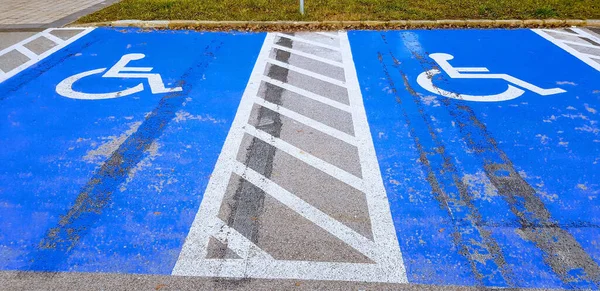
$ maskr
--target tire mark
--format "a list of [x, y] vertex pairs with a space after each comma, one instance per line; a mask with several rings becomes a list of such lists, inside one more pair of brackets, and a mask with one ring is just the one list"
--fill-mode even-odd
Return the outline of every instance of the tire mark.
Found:
[[[490, 232], [481, 227], [482, 223], [481, 215], [472, 202], [469, 190], [458, 175], [456, 167], [452, 162], [452, 158], [446, 153], [444, 144], [437, 135], [423, 107], [420, 97], [409, 84], [406, 76], [400, 69], [400, 63], [390, 51], [389, 54], [395, 67], [401, 75], [404, 86], [412, 98], [411, 102], [403, 103], [402, 99], [383, 59], [383, 55], [379, 52], [378, 57], [389, 85], [396, 97], [396, 101], [401, 105], [404, 118], [419, 153], [419, 158], [425, 169], [428, 182], [436, 199], [451, 218], [454, 228], [452, 235], [455, 243], [460, 249], [460, 254], [466, 258], [479, 285], [496, 284], [500, 281], [510, 286], [514, 285], [512, 281], [512, 273], [506, 264], [504, 257], [497, 243], [491, 236]], [[430, 139], [422, 141], [414, 129], [417, 124], [424, 124], [427, 129]], [[417, 111], [423, 121], [415, 120], [410, 117], [409, 111]], [[428, 149], [423, 142], [432, 143]], [[383, 40], [387, 44], [384, 36], [382, 35]], [[496, 274], [499, 269], [501, 274]]]
[[[259, 218], [263, 211], [263, 206], [265, 197], [265, 193], [251, 183], [242, 178], [233, 197], [233, 202], [229, 204], [231, 211], [227, 224], [232, 227], [249, 240], [257, 245], [259, 237], [260, 222]], [[268, 179], [271, 175], [276, 148], [261, 140], [253, 138], [250, 145], [246, 150], [246, 156], [244, 164], [266, 177]], [[279, 113], [270, 110], [261, 106], [258, 111], [258, 123], [256, 127], [275, 137], [279, 138], [282, 126], [282, 122]], [[264, 99], [275, 104], [280, 104], [284, 89], [276, 86], [268, 86], [266, 89]], [[270, 66], [267, 75], [272, 78], [286, 83], [289, 70], [278, 66]], [[282, 50], [276, 50], [276, 60], [287, 63], [290, 57], [290, 53]], [[281, 37], [276, 44], [288, 47], [292, 47], [292, 40]]]
[[[517, 217], [520, 224], [518, 233], [524, 240], [532, 242], [543, 254], [544, 261], [565, 284], [574, 287], [579, 287], [574, 284], [588, 283], [600, 288], [600, 267], [568, 231], [564, 229], [554, 220], [537, 193], [516, 170], [513, 163], [503, 150], [499, 148], [498, 144], [482, 122], [477, 117], [474, 111], [463, 102], [443, 98], [442, 102], [459, 126], [459, 130], [463, 138], [472, 151], [481, 158], [485, 174], [503, 198], [508, 203], [512, 213]], [[434, 61], [428, 60], [416, 51], [411, 49], [412, 54], [421, 64], [425, 72], [438, 66]]]
[[[145, 119], [136, 132], [130, 135], [112, 154], [81, 190], [75, 201], [66, 214], [61, 217], [57, 225], [49, 229], [39, 243], [37, 251], [26, 255], [31, 264], [27, 267], [27, 271], [54, 271], [61, 267], [61, 263], [67, 259], [70, 253], [101, 217], [106, 208], [110, 206], [113, 194], [117, 191], [119, 185], [125, 181], [130, 171], [135, 168], [151, 145], [162, 133], [170, 121], [175, 117], [176, 113], [185, 101], [187, 93], [176, 92], [167, 94], [160, 100], [157, 106]], [[192, 74], [202, 74], [214, 58], [214, 54], [220, 49], [222, 42], [212, 40], [204, 49], [202, 53], [204, 57], [198, 65], [191, 67], [182, 75], [181, 80], [185, 79]], [[188, 83], [186, 92], [192, 89], [192, 85]], [[181, 82], [179, 86], [185, 85]]]

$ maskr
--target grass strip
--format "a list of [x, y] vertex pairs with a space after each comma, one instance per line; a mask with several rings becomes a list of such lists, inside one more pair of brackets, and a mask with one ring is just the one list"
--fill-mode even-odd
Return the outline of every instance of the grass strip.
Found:
[[145, 20], [200, 20], [223, 21], [317, 21], [416, 20], [463, 19], [600, 19], [600, 0], [594, 0], [305, 0], [305, 16], [298, 13], [298, 1], [284, 0], [125, 0], [79, 19], [78, 23], [102, 22], [128, 19]]

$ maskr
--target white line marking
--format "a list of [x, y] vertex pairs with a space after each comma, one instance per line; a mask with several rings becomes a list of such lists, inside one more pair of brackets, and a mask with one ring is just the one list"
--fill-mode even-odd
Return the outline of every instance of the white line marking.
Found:
[[561, 40], [561, 42], [562, 42], [569, 45], [573, 45], [586, 47], [600, 49], [600, 46], [596, 46], [586, 42], [577, 42], [573, 41]]
[[57, 28], [54, 28], [48, 29], [52, 31], [57, 30], [82, 30], [91, 28], [93, 27], [61, 27]]
[[356, 146], [357, 142], [355, 137], [349, 134], [315, 120], [281, 106], [270, 102], [262, 98], [258, 97], [256, 103], [262, 106], [288, 117], [322, 132], [347, 143]]
[[339, 180], [360, 191], [365, 191], [362, 179], [359, 178], [343, 170], [320, 159], [286, 142], [248, 124], [245, 127], [246, 133], [258, 138], [284, 152], [306, 163]]
[[290, 39], [294, 41], [301, 42], [315, 46], [317, 46], [331, 50], [335, 51], [339, 51], [341, 49], [340, 48], [332, 46], [316, 41], [310, 40], [308, 39], [295, 36], [283, 34], [278, 33], [277, 36], [282, 38], [286, 38]]
[[565, 35], [570, 36], [577, 37], [581, 37], [578, 34], [564, 31], [562, 30], [561, 30], [543, 29], [538, 29], [547, 33], [549, 33], [547, 32], [553, 33]]
[[[253, 129], [247, 122], [261, 82], [268, 57], [276, 34], [268, 33], [243, 95], [237, 113], [209, 182], [200, 207], [173, 271], [173, 275], [249, 278], [353, 281], [407, 283], [406, 274], [395, 232], [367, 121], [346, 33], [341, 34], [340, 39], [346, 79], [351, 92], [350, 103], [354, 108], [349, 109], [358, 122], [353, 128], [362, 134], [358, 138], [360, 163], [366, 171], [365, 181], [346, 173], [351, 183], [360, 185], [366, 196], [373, 233], [374, 240], [366, 243], [360, 238], [347, 233], [337, 233], [358, 243], [356, 247], [363, 248], [370, 245], [376, 263], [343, 263], [306, 261], [293, 261], [264, 259], [259, 256], [251, 256], [241, 259], [206, 259], [208, 239], [216, 233], [212, 230], [220, 224], [214, 220], [217, 216], [232, 173], [236, 168], [239, 173], [268, 190], [270, 195], [275, 195], [297, 210], [309, 217], [313, 216], [323, 224], [331, 224], [326, 228], [340, 226], [332, 231], [340, 232], [344, 228], [308, 204], [292, 194], [281, 190], [276, 184], [250, 172], [243, 164], [237, 161], [236, 156], [245, 132]], [[308, 155], [291, 146], [289, 149], [305, 156], [303, 160], [314, 167], [314, 161], [306, 161]], [[259, 133], [254, 129], [256, 134], [260, 134], [271, 143], [279, 142], [265, 132]], [[278, 81], [274, 85], [280, 85]]]
[[323, 36], [330, 37], [335, 39], [339, 39], [339, 36], [336, 32], [336, 34], [325, 32], [315, 32], [313, 33], [321, 35]]
[[584, 53], [581, 54], [590, 58], [596, 59], [600, 59], [600, 55], [596, 55]]
[[600, 38], [596, 37], [595, 35], [591, 34], [584, 30], [579, 28], [572, 28], [572, 30], [576, 32], [581, 36], [579, 37], [584, 37], [589, 39], [597, 43], [600, 43]]
[[454, 70], [458, 72], [489, 72], [489, 70], [487, 68], [483, 67], [454, 67]]
[[273, 79], [267, 76], [261, 76], [262, 80], [285, 89], [303, 96], [328, 105], [347, 112], [351, 112], [350, 106], [319, 95], [311, 92], [286, 83], [284, 83], [278, 80]]
[[227, 247], [233, 251], [242, 258], [246, 258], [252, 256], [256, 256], [262, 259], [267, 260], [273, 260], [272, 256], [262, 250], [237, 231], [227, 225], [219, 219], [215, 217], [215, 224], [212, 226], [219, 229], [213, 229], [213, 237], [218, 240], [222, 243], [227, 245]]
[[39, 56], [27, 48], [23, 46], [19, 46], [14, 49], [26, 56], [31, 60], [31, 59], [35, 59]]
[[352, 54], [350, 43], [346, 32], [340, 34], [341, 53], [345, 67], [345, 76], [348, 86], [348, 91], [350, 103], [352, 109], [354, 130], [356, 136], [359, 141], [358, 147], [364, 184], [366, 191], [365, 193], [371, 221], [374, 241], [379, 245], [380, 251], [385, 253], [386, 261], [380, 263], [390, 269], [386, 272], [391, 276], [399, 276], [402, 282], [408, 282], [406, 271], [394, 226], [386, 191], [384, 185], [369, 126]]
[[545, 32], [541, 30], [537, 29], [532, 29], [532, 31], [536, 33], [542, 37], [556, 45], [588, 65], [597, 70], [600, 71], [600, 63], [596, 62], [584, 54], [578, 51], [559, 40], [554, 38]]
[[352, 229], [332, 218], [328, 215], [294, 195], [262, 175], [242, 164], [238, 162], [234, 168], [234, 172], [245, 179], [297, 213], [333, 235], [364, 255], [375, 261], [380, 259], [375, 249], [376, 245], [371, 241], [356, 232]]
[[329, 59], [322, 57], [309, 53], [290, 48], [275, 44], [271, 46], [276, 49], [283, 50], [291, 53], [297, 55], [308, 58], [325, 63], [331, 65], [338, 67], [343, 67], [343, 64], [334, 60]]
[[295, 71], [304, 75], [325, 81], [341, 87], [346, 87], [345, 82], [336, 79], [308, 70], [299, 67], [273, 59], [269, 59], [268, 62], [275, 65], [294, 71]]
[[244, 278], [283, 279], [326, 280], [369, 282], [400, 283], [408, 283], [405, 279], [398, 275], [390, 265], [374, 264], [341, 263], [308, 261], [290, 261], [280, 260], [266, 261], [258, 259], [250, 259], [242, 261], [238, 259], [208, 259], [200, 261], [187, 260], [177, 261], [180, 271], [176, 274], [172, 274], [179, 276], [198, 276]]
[[[36, 57], [25, 63], [0, 76], [0, 83], [12, 77], [31, 66], [70, 44], [94, 30], [94, 28], [79, 28], [70, 30], [81, 30], [81, 32], [67, 40], [57, 45], [45, 52], [39, 55], [36, 55]], [[41, 36], [45, 32], [49, 32], [58, 29], [48, 29], [44, 31], [28, 38], [1, 51], [0, 52], [0, 56], [7, 52], [22, 46], [36, 39]]]
[[296, 37], [310, 41], [318, 42], [318, 43], [330, 46], [335, 47], [339, 50], [339, 45], [332, 45], [325, 42], [324, 43], [322, 38], [317, 38], [314, 36], [319, 35], [324, 36], [329, 38], [332, 39], [337, 39], [339, 38], [335, 38], [328, 35], [324, 35], [319, 33], [311, 32], [310, 34], [302, 33], [298, 33], [294, 34], [294, 37]]
[[65, 40], [62, 39], [52, 34], [47, 31], [43, 31], [42, 34], [42, 36], [52, 41], [56, 44], [62, 44]]
[[246, 124], [251, 112], [253, 106], [255, 96], [257, 95], [268, 56], [270, 52], [270, 45], [274, 39], [273, 34], [267, 34], [243, 95], [231, 128], [227, 136], [210, 178], [199, 209], [193, 222], [180, 254], [177, 262], [172, 272], [175, 275], [190, 273], [195, 273], [195, 270], [187, 269], [186, 265], [181, 262], [190, 261], [202, 261], [206, 259], [208, 241], [213, 229], [212, 225], [214, 218], [218, 216], [219, 210], [231, 176], [236, 155], [245, 133], [242, 129], [243, 125]]

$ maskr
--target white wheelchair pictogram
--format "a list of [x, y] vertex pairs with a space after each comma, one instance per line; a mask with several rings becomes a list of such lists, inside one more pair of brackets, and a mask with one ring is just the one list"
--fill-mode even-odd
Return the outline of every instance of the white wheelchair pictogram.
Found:
[[429, 70], [420, 74], [417, 79], [417, 83], [426, 90], [432, 93], [441, 95], [445, 97], [469, 101], [490, 102], [511, 100], [523, 95], [525, 91], [510, 84], [512, 84], [531, 91], [543, 96], [557, 94], [567, 92], [560, 88], [544, 89], [507, 74], [488, 74], [489, 70], [484, 67], [454, 67], [447, 62], [451, 60], [455, 57], [445, 53], [435, 53], [429, 55], [451, 79], [502, 79], [510, 83], [505, 91], [497, 94], [487, 95], [471, 95], [448, 91], [435, 86], [432, 81], [433, 77], [441, 73], [438, 69]]
[[[154, 68], [150, 67], [127, 67], [127, 64], [131, 61], [143, 59], [145, 55], [140, 53], [124, 54], [118, 62], [103, 74], [101, 78], [124, 78], [147, 79], [152, 93], [157, 94], [182, 91], [182, 87], [166, 88], [164, 83], [160, 74], [154, 73], [149, 73]], [[104, 72], [107, 68], [101, 68], [83, 72], [69, 77], [60, 82], [56, 87], [56, 92], [65, 97], [76, 99], [93, 100], [108, 99], [122, 97], [141, 92], [144, 90], [144, 84], [141, 83], [133, 87], [118, 91], [105, 93], [86, 93], [73, 90], [73, 84], [79, 80], [86, 77]]]

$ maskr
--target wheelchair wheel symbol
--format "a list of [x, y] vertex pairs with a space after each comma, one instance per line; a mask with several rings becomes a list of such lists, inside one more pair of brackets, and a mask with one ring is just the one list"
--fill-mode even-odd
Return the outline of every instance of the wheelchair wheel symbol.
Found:
[[[484, 67], [454, 67], [450, 65], [448, 61], [454, 58], [452, 55], [443, 53], [436, 53], [428, 55], [435, 60], [445, 73], [451, 78], [462, 79], [502, 79], [510, 83], [538, 94], [544, 96], [567, 92], [561, 88], [543, 89], [534, 85], [507, 74], [486, 74], [490, 71]], [[492, 102], [512, 100], [519, 97], [525, 93], [525, 91], [510, 84], [505, 91], [497, 94], [485, 95], [474, 95], [462, 94], [445, 90], [438, 87], [433, 84], [433, 77], [441, 73], [439, 69], [434, 69], [421, 73], [417, 78], [417, 83], [426, 90], [434, 94], [437, 94], [445, 97], [462, 100], [484, 102]]]
[[92, 75], [101, 74], [105, 71], [102, 78], [128, 78], [147, 79], [152, 93], [157, 94], [182, 91], [182, 87], [165, 88], [162, 78], [159, 74], [148, 73], [154, 68], [150, 67], [125, 67], [130, 61], [143, 59], [146, 55], [142, 54], [128, 54], [123, 56], [115, 65], [106, 71], [106, 68], [101, 68], [83, 72], [69, 77], [60, 82], [56, 87], [56, 92], [65, 97], [74, 99], [91, 100], [111, 99], [130, 95], [144, 91], [144, 84], [141, 83], [131, 88], [113, 92], [101, 93], [88, 93], [76, 91], [72, 88], [74, 83], [81, 79]]

